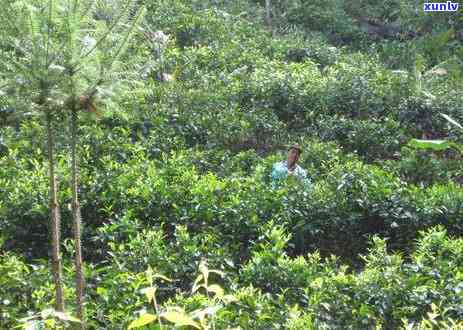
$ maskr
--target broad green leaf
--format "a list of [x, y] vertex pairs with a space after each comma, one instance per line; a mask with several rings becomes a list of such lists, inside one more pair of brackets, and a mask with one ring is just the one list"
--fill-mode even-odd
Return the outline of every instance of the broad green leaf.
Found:
[[63, 321], [69, 321], [78, 323], [82, 322], [79, 319], [68, 314], [61, 312], [55, 311], [54, 314], [55, 317]]
[[222, 298], [224, 295], [224, 291], [220, 286], [216, 284], [213, 284], [207, 287], [207, 291], [214, 292], [217, 298]]
[[156, 291], [156, 287], [149, 287], [141, 290], [141, 292], [145, 294], [148, 300], [148, 303], [151, 303], [154, 299], [154, 298]]
[[159, 274], [154, 274], [154, 278], [159, 278], [163, 280], [168, 282], [172, 282], [172, 280], [163, 275]]
[[105, 296], [108, 294], [108, 290], [106, 288], [102, 287], [98, 287], [96, 291], [98, 295]]
[[153, 322], [157, 319], [156, 315], [155, 315], [147, 313], [142, 315], [139, 318], [131, 322], [128, 327], [128, 330], [144, 326]]
[[427, 140], [413, 139], [409, 142], [409, 146], [421, 149], [432, 150], [443, 150], [447, 149], [451, 146], [450, 145], [449, 141], [443, 140]]
[[191, 326], [197, 329], [201, 329], [200, 324], [199, 324], [193, 320], [190, 316], [185, 313], [185, 311], [178, 309], [179, 310], [174, 310], [163, 313], [161, 316], [170, 322], [176, 324], [174, 325], [178, 327], [183, 326]]
[[202, 285], [198, 285], [198, 284], [202, 279], [203, 281], [203, 276], [201, 273], [195, 280], [193, 284], [192, 293], [196, 292]]

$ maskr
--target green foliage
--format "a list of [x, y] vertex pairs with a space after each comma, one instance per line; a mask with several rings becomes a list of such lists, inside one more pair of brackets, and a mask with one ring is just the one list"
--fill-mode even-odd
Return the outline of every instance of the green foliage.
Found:
[[370, 119], [365, 120], [351, 119], [343, 117], [333, 117], [319, 124], [319, 135], [323, 140], [332, 141], [338, 141], [346, 151], [356, 153], [367, 161], [371, 161], [379, 159], [385, 159], [393, 157], [396, 152], [400, 151], [401, 146], [404, 142], [406, 136], [404, 131], [396, 121], [388, 118], [381, 120]]
[[[53, 327], [62, 326], [77, 321], [71, 315], [58, 312], [49, 308], [53, 303], [55, 298], [53, 292], [54, 288], [50, 272], [46, 260], [36, 260], [33, 262], [27, 262], [21, 257], [9, 252], [4, 252], [0, 251], [0, 282], [1, 286], [0, 290], [2, 311], [1, 309], [0, 327], [5, 328], [12, 328], [18, 325], [26, 328], [33, 323], [37, 326], [46, 325]], [[72, 284], [72, 279], [70, 276], [66, 282], [70, 286], [66, 286], [64, 292], [67, 299], [73, 295]]]
[[[278, 296], [283, 296], [287, 304], [296, 303], [304, 307], [305, 317], [299, 312], [300, 318], [297, 323], [309, 322], [307, 326], [315, 325], [333, 327], [342, 327], [349, 326], [358, 327], [373, 326], [396, 327], [401, 324], [401, 319], [418, 320], [426, 318], [431, 303], [438, 304], [448, 312], [444, 320], [457, 319], [462, 311], [455, 310], [461, 297], [454, 301], [455, 294], [450, 292], [454, 289], [449, 284], [461, 276], [449, 269], [462, 269], [460, 264], [447, 265], [448, 260], [455, 260], [453, 254], [461, 249], [461, 239], [446, 238], [443, 229], [436, 229], [421, 234], [417, 249], [411, 262], [405, 263], [400, 255], [390, 254], [386, 251], [386, 242], [378, 238], [374, 238], [372, 247], [364, 258], [365, 264], [363, 270], [357, 273], [348, 273], [346, 267], [339, 267], [335, 260], [326, 260], [324, 264], [316, 253], [304, 258], [291, 259], [282, 254], [270, 257], [270, 246], [261, 246], [250, 261], [244, 268], [241, 277], [247, 284], [251, 281], [264, 290]], [[453, 280], [441, 282], [437, 280], [438, 273], [451, 275]], [[436, 321], [442, 320], [443, 315], [438, 314]], [[424, 299], [422, 303], [417, 303], [417, 299]], [[425, 267], [427, 260], [430, 268]], [[432, 246], [435, 252], [428, 250]], [[436, 255], [442, 256], [441, 260]], [[430, 275], [433, 271], [435, 275]]]
[[[377, 237], [372, 240], [371, 246], [363, 258], [364, 265], [361, 271], [352, 271], [335, 258], [322, 259], [318, 253], [291, 258], [284, 252], [289, 238], [282, 227], [270, 223], [261, 230], [260, 242], [253, 247], [252, 259], [242, 266], [237, 278], [231, 284], [224, 286], [215, 284], [224, 274], [208, 268], [203, 261], [199, 265], [199, 277], [191, 280], [189, 287], [193, 286], [193, 293], [171, 294], [167, 300], [163, 289], [170, 283], [169, 279], [150, 270], [137, 273], [128, 273], [121, 268], [123, 264], [118, 262], [112, 267], [101, 265], [91, 271], [89, 313], [99, 320], [99, 326], [108, 327], [124, 324], [134, 327], [144, 322], [155, 321], [155, 314], [161, 317], [163, 326], [187, 321], [199, 328], [206, 328], [214, 323], [217, 328], [237, 327], [250, 328], [289, 323], [296, 330], [302, 326], [319, 328], [376, 326], [399, 327], [404, 323], [445, 322], [454, 323], [462, 317], [461, 277], [463, 266], [461, 258], [463, 246], [462, 239], [449, 237], [443, 228], [437, 228], [420, 233], [415, 250], [407, 262], [400, 254], [392, 254], [387, 251], [386, 241]], [[10, 295], [25, 294], [32, 289], [35, 303], [40, 302], [40, 293], [48, 290], [38, 267], [35, 272], [24, 271], [27, 266], [14, 255], [3, 255], [0, 264], [3, 275], [7, 271], [8, 277], [2, 277], [2, 297], [17, 299]], [[3, 318], [10, 322], [21, 313], [17, 305], [8, 303], [3, 299], [4, 309]], [[156, 314], [143, 308], [146, 303], [153, 304], [156, 296]], [[134, 324], [131, 315], [142, 308], [142, 313]], [[164, 273], [164, 265], [160, 264], [156, 269]], [[19, 284], [26, 273], [29, 280]], [[223, 288], [232, 294], [224, 294]], [[16, 281], [19, 285], [15, 287], [12, 281]]]
[[276, 114], [277, 118], [293, 127], [299, 127], [310, 122], [315, 113], [325, 110], [319, 96], [325, 84], [325, 81], [314, 63], [308, 60], [303, 63], [293, 63], [286, 65], [280, 63], [274, 62], [265, 63], [262, 67], [256, 69], [249, 79], [249, 85], [242, 87], [242, 91], [240, 97], [242, 106], [247, 107], [261, 109], [271, 109]]
[[[95, 105], [106, 110], [97, 123], [91, 115], [79, 118], [82, 216], [86, 219], [83, 241], [87, 284], [86, 308], [89, 328], [212, 328], [271, 329], [462, 328], [461, 223], [463, 201], [461, 155], [446, 147], [463, 143], [454, 122], [462, 122], [460, 21], [458, 17], [416, 12], [421, 4], [399, 0], [387, 1], [270, 1], [274, 32], [272, 37], [263, 24], [264, 1], [144, 1], [147, 11], [143, 25], [134, 31], [122, 24], [112, 31], [101, 45], [115, 50], [86, 57], [78, 79], [78, 92], [84, 92], [111, 62], [117, 73], [105, 76], [116, 88], [97, 90], [101, 97]], [[40, 147], [45, 134], [29, 104], [39, 104], [37, 77], [46, 77], [50, 83], [49, 107], [64, 107], [69, 86], [60, 82], [73, 55], [61, 51], [67, 40], [57, 33], [53, 38], [54, 67], [18, 70], [25, 61], [36, 65], [47, 52], [39, 43], [46, 41], [33, 24], [48, 26], [49, 13], [44, 11], [46, 4], [16, 1], [0, 15], [7, 24], [0, 40], [0, 229], [3, 243], [0, 254], [0, 328], [12, 328], [28, 315], [39, 322], [56, 322], [48, 307], [54, 302], [52, 278], [47, 271], [48, 228], [46, 158]], [[62, 112], [54, 115], [65, 252], [63, 256], [66, 299], [73, 295], [72, 283], [75, 271], [69, 261], [74, 253], [71, 239], [70, 191], [64, 183], [70, 177], [65, 150], [68, 139]], [[89, 32], [72, 36], [79, 53], [115, 22], [120, 3], [93, 2], [84, 22], [66, 15], [67, 5], [53, 7], [52, 16], [63, 35], [68, 24], [90, 24]], [[274, 189], [270, 184], [271, 165], [287, 157], [283, 145], [298, 142], [304, 149], [299, 162], [314, 183], [308, 190], [293, 179]], [[30, 42], [15, 43], [10, 17], [17, 17], [21, 12], [36, 23], [21, 25], [21, 36], [36, 36]], [[439, 150], [422, 150], [405, 145], [413, 137], [416, 147], [430, 145], [429, 138], [445, 141], [431, 144]], [[116, 47], [128, 39], [134, 42], [127, 49]], [[21, 62], [6, 65], [4, 59], [11, 57]], [[128, 10], [125, 18], [134, 19], [137, 12]], [[67, 314], [74, 315], [77, 307], [71, 303]], [[438, 113], [446, 113], [455, 121], [444, 120]], [[393, 38], [384, 30], [400, 31]]]
[[287, 8], [288, 22], [294, 24], [300, 24], [310, 30], [316, 30], [323, 31], [328, 34], [333, 34], [340, 38], [343, 42], [350, 42], [361, 33], [354, 23], [353, 19], [346, 12], [342, 1], [334, 0], [328, 1], [314, 1], [309, 4], [302, 1], [290, 1]]
[[[444, 150], [451, 148], [454, 148], [459, 151], [463, 153], [463, 146], [451, 141], [443, 140], [424, 140], [412, 139], [409, 143], [410, 146], [420, 149], [429, 150], [435, 150], [439, 151]], [[450, 117], [444, 114], [441, 114], [446, 120], [459, 129], [463, 132], [463, 127], [457, 122]]]
[[81, 323], [79, 319], [62, 312], [58, 312], [51, 309], [47, 309], [36, 314], [20, 320], [22, 324], [21, 323], [21, 328], [27, 329], [34, 328], [65, 329], [65, 328], [77, 323]]
[[418, 185], [429, 185], [435, 183], [445, 183], [451, 180], [458, 182], [461, 180], [461, 158], [455, 151], [437, 152], [431, 152], [407, 147], [403, 147], [400, 152], [400, 160], [389, 160], [384, 163], [384, 167], [390, 171], [395, 173], [403, 180]]
[[[102, 219], [111, 219], [98, 235], [85, 234], [85, 239], [98, 238], [104, 245], [95, 244], [94, 254], [104, 253], [110, 241], [125, 241], [134, 253], [133, 257], [123, 255], [124, 260], [129, 263], [132, 270], [139, 271], [146, 259], [160, 262], [163, 253], [144, 248], [144, 241], [158, 242], [176, 237], [191, 246], [191, 253], [184, 256], [184, 270], [180, 271], [188, 282], [188, 274], [195, 259], [194, 254], [198, 249], [204, 253], [217, 252], [207, 258], [213, 260], [223, 258], [239, 261], [248, 258], [250, 243], [258, 237], [258, 229], [270, 219], [277, 219], [290, 226], [296, 251], [318, 248], [326, 252], [346, 254], [353, 257], [364, 248], [364, 242], [358, 238], [373, 233], [392, 235], [393, 241], [403, 248], [407, 246], [406, 241], [423, 225], [414, 210], [418, 210], [418, 199], [408, 199], [415, 193], [396, 177], [376, 166], [366, 165], [352, 157], [345, 157], [340, 150], [318, 142], [308, 142], [301, 162], [313, 177], [315, 184], [310, 193], [295, 183], [276, 190], [266, 186], [271, 166], [278, 158], [274, 157], [242, 163], [242, 153], [224, 162], [219, 158], [222, 166], [218, 168], [208, 164], [210, 168], [226, 176], [233, 172], [237, 175], [220, 177], [211, 173], [200, 174], [194, 165], [193, 154], [177, 153], [163, 156], [158, 160], [148, 159], [146, 150], [140, 146], [127, 144], [123, 146], [124, 151], [119, 161], [106, 157], [99, 159], [96, 165], [105, 170], [94, 173], [83, 172], [82, 182], [95, 182], [90, 190], [82, 192], [82, 198], [90, 203], [83, 211], [89, 219], [89, 229], [93, 230], [101, 226]], [[424, 165], [423, 160], [408, 157], [408, 166], [404, 158], [397, 169], [399, 175], [418, 181], [420, 176], [425, 179], [429, 174], [430, 166], [421, 174], [414, 169]], [[14, 213], [3, 213], [5, 227], [10, 237], [7, 243], [19, 248], [23, 235], [8, 221]], [[176, 225], [185, 226], [194, 235], [214, 228], [205, 242], [184, 234]], [[22, 210], [27, 206], [20, 196], [10, 199], [7, 210]], [[410, 221], [407, 226], [409, 231], [399, 232], [391, 225], [399, 219], [401, 224]], [[453, 198], [459, 198], [460, 188], [444, 184]], [[432, 212], [429, 224], [441, 223], [441, 216], [437, 210]], [[142, 231], [146, 225], [162, 228], [165, 234]], [[444, 216], [449, 217], [448, 226], [453, 229], [453, 216], [444, 210]], [[440, 207], [450, 207], [450, 200], [442, 200]], [[36, 176], [31, 174], [27, 180], [28, 184], [35, 181]], [[439, 173], [439, 163], [435, 163], [433, 172]], [[70, 195], [63, 195], [61, 201], [65, 204]], [[458, 160], [455, 164], [454, 175], [458, 175]], [[45, 217], [45, 210], [39, 207], [37, 211]], [[409, 213], [397, 210], [405, 206]], [[46, 195], [45, 185], [40, 195]], [[182, 277], [169, 272], [170, 277]], [[140, 172], [146, 173], [143, 178], [139, 177]], [[203, 152], [194, 157], [203, 157]], [[239, 173], [247, 175], [240, 178]], [[119, 145], [115, 150], [121, 150]]]
[[[161, 311], [156, 301], [156, 292], [158, 287], [154, 285], [151, 279], [151, 286], [142, 290], [146, 295], [149, 303], [153, 302], [156, 315], [144, 313], [137, 319], [131, 322], [128, 329], [139, 328], [151, 323], [158, 319], [159, 327], [162, 328], [161, 318], [173, 324], [176, 327], [189, 326], [198, 329], [209, 329], [211, 324], [213, 329], [215, 326], [214, 315], [225, 305], [236, 299], [233, 296], [224, 294], [224, 290], [217, 284], [210, 284], [209, 279], [211, 274], [216, 274], [223, 276], [223, 272], [211, 269], [209, 269], [206, 262], [203, 259], [198, 266], [200, 273], [194, 282], [191, 293], [194, 297], [198, 299], [198, 290], [203, 288], [206, 294], [204, 296], [206, 305], [199, 308], [188, 313], [182, 308], [177, 306], [168, 306], [165, 311]], [[164, 276], [159, 274], [153, 274], [151, 269], [149, 268], [146, 275], [150, 278], [159, 278], [167, 281], [171, 281]]]
[[407, 96], [408, 88], [408, 81], [401, 76], [393, 73], [388, 70], [374, 58], [368, 57], [360, 53], [357, 53], [329, 68], [329, 79], [327, 87], [327, 100], [329, 109], [333, 112], [349, 116], [363, 118], [384, 116], [394, 111], [403, 96]]

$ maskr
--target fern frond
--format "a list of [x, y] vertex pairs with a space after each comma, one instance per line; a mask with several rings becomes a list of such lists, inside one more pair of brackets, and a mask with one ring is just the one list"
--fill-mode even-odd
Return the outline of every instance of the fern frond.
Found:
[[[74, 10], [69, 6], [66, 11], [65, 22], [66, 33], [67, 39], [66, 37], [67, 46], [63, 48], [66, 50], [65, 57], [68, 64], [73, 65], [78, 56], [77, 53], [78, 44], [77, 44], [79, 28], [79, 24], [78, 19], [80, 18]], [[76, 5], [76, 2], [73, 3]]]
[[30, 70], [31, 69], [27, 66], [19, 62], [14, 58], [10, 58], [8, 62], [2, 58], [0, 58], [0, 63], [5, 71], [1, 73], [3, 74], [7, 74], [8, 70], [7, 72], [8, 68], [9, 70], [14, 77], [18, 71], [21, 72], [24, 77], [34, 77], [34, 71]]
[[45, 65], [45, 69], [47, 69], [49, 65], [49, 49], [52, 30], [51, 26], [52, 22], [53, 14], [53, 0], [49, 0], [48, 6], [49, 8], [47, 30], [47, 34], [46, 39], [47, 37], [46, 46]]
[[128, 1], [126, 6], [125, 7], [116, 19], [103, 35], [89, 51], [84, 54], [81, 58], [81, 60], [82, 60], [89, 56], [89, 55], [93, 53], [93, 51], [99, 47], [101, 43], [103, 43], [110, 34], [117, 26], [121, 21], [124, 16], [126, 15], [129, 10], [131, 6], [131, 1]]
[[112, 65], [126, 49], [128, 44], [128, 39], [132, 36], [133, 32], [143, 18], [146, 12], [146, 8], [142, 7], [138, 12], [128, 31], [124, 37], [119, 47], [113, 56], [113, 59], [111, 63], [110, 61], [109, 67], [113, 66]]
[[[38, 15], [36, 15], [37, 8], [31, 5], [27, 5], [29, 25], [29, 29], [30, 37], [33, 46], [32, 50], [33, 56], [31, 57], [32, 63], [37, 65], [37, 62], [40, 57], [40, 43], [39, 39], [40, 29], [39, 19]], [[35, 65], [32, 66], [35, 67]]]

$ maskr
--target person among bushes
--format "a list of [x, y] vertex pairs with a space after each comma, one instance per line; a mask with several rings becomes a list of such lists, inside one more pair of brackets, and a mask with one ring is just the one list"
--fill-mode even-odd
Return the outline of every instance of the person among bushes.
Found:
[[302, 182], [306, 184], [310, 184], [310, 181], [305, 170], [296, 164], [302, 152], [302, 148], [297, 144], [292, 144], [289, 149], [287, 160], [285, 161], [278, 162], [273, 165], [271, 176], [273, 183], [275, 183], [291, 176], [298, 178]]

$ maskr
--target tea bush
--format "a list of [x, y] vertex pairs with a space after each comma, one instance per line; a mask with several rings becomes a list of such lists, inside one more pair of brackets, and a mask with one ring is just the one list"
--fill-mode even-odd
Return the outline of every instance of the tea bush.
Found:
[[[262, 236], [253, 248], [251, 259], [241, 267], [239, 273], [227, 272], [231, 278], [216, 278], [233, 297], [230, 303], [222, 307], [215, 316], [216, 327], [240, 326], [245, 328], [282, 325], [287, 322], [315, 327], [359, 327], [370, 326], [401, 327], [404, 319], [410, 322], [422, 322], [428, 318], [429, 313], [439, 306], [441, 313], [435, 314], [436, 321], [459, 320], [462, 316], [461, 278], [463, 240], [451, 238], [441, 227], [421, 233], [410, 259], [406, 262], [401, 255], [387, 253], [386, 240], [374, 238], [371, 247], [363, 258], [364, 268], [359, 271], [353, 271], [334, 258], [322, 259], [317, 253], [291, 258], [284, 252], [289, 239], [283, 227], [269, 223], [260, 230]], [[101, 264], [87, 269], [90, 281], [88, 285], [90, 301], [88, 305], [92, 326], [111, 327], [129, 323], [133, 314], [146, 306], [140, 290], [150, 283], [146, 272], [142, 270], [143, 265], [156, 265], [156, 271], [165, 274], [175, 265], [185, 265], [180, 253], [198, 252], [198, 258], [207, 256], [208, 248], [201, 252], [188, 241], [168, 247], [159, 232], [143, 232], [143, 244], [138, 248], [136, 242], [124, 244], [113, 244], [112, 261], [110, 265]], [[10, 253], [1, 256], [2, 284], [3, 310], [1, 326], [11, 325], [15, 318], [27, 311], [41, 310], [46, 302], [49, 277], [43, 266], [34, 266], [34, 271], [19, 258]], [[157, 294], [162, 311], [172, 306], [183, 307], [188, 312], [210, 303], [209, 298], [201, 295], [191, 296], [176, 293], [175, 288], [180, 284], [174, 280], [173, 288], [169, 282], [159, 284]], [[198, 264], [194, 262], [189, 270], [191, 282], [185, 284], [187, 288], [193, 281]], [[23, 305], [11, 304], [22, 294]], [[218, 258], [216, 266], [224, 265], [223, 259]], [[183, 229], [179, 228], [181, 235], [190, 235]], [[73, 271], [66, 271], [66, 278], [71, 277]], [[128, 269], [138, 264], [138, 271]], [[143, 252], [143, 247], [151, 249]]]
[[[289, 259], [282, 250], [272, 252], [272, 245], [281, 250], [281, 244], [260, 245], [256, 249], [250, 262], [244, 267], [241, 276], [243, 282], [257, 284], [261, 289], [276, 295], [284, 295], [285, 302], [296, 302], [309, 312], [312, 323], [316, 320], [331, 327], [361, 327], [370, 326], [399, 327], [403, 318], [416, 321], [425, 318], [431, 303], [439, 305], [449, 313], [448, 317], [456, 320], [462, 316], [459, 307], [462, 297], [456, 298], [451, 283], [459, 277], [458, 273], [450, 271], [450, 267], [461, 268], [454, 256], [462, 247], [460, 239], [445, 238], [445, 231], [439, 228], [421, 234], [416, 251], [408, 263], [398, 254], [389, 254], [386, 249], [386, 242], [378, 238], [374, 238], [372, 247], [364, 258], [364, 269], [358, 273], [350, 273], [345, 266], [339, 266], [334, 259], [323, 264], [317, 254], [312, 254], [305, 258]], [[278, 240], [284, 245], [284, 233], [273, 230], [268, 235]], [[441, 272], [451, 276], [452, 280], [437, 281]], [[428, 302], [415, 304], [418, 296]], [[428, 260], [430, 269], [424, 266]], [[438, 271], [442, 266], [446, 269]], [[435, 274], [430, 276], [429, 271]], [[453, 266], [448, 265], [449, 260]]]
[[387, 159], [395, 157], [395, 154], [400, 151], [401, 147], [407, 140], [407, 135], [403, 128], [395, 121], [387, 117], [383, 120], [362, 120], [350, 119], [342, 117], [332, 117], [319, 124], [318, 130], [318, 134], [322, 140], [329, 141], [338, 141], [346, 151], [353, 152], [370, 162], [379, 159]]
[[400, 151], [400, 159], [386, 161], [382, 164], [389, 171], [395, 173], [403, 180], [418, 186], [428, 186], [435, 183], [445, 183], [452, 180], [457, 182], [461, 182], [461, 158], [456, 151], [440, 152], [428, 152], [421, 150], [415, 150], [408, 147], [402, 147]]
[[321, 92], [325, 84], [324, 79], [314, 63], [310, 61], [306, 61], [303, 63], [298, 63], [284, 64], [276, 62], [265, 63], [262, 67], [256, 68], [249, 80], [248, 84], [242, 87], [240, 97], [242, 106], [246, 108], [250, 107], [255, 108], [261, 108], [273, 111], [280, 120], [287, 123], [291, 126], [300, 127], [302, 123], [310, 122], [310, 112], [315, 113], [319, 111], [323, 111], [323, 104], [320, 98]]
[[338, 37], [345, 43], [351, 42], [357, 38], [361, 37], [362, 33], [354, 23], [353, 25], [353, 19], [347, 14], [341, 1], [334, 0], [315, 2], [309, 4], [305, 3], [302, 1], [292, 1], [287, 9], [289, 18], [288, 23], [300, 24], [309, 30], [316, 30], [323, 31], [334, 34]]
[[[210, 173], [200, 174], [194, 164], [194, 160], [182, 152], [162, 155], [161, 159], [148, 159], [146, 150], [140, 146], [125, 146], [125, 153], [130, 150], [133, 155], [126, 155], [117, 162], [106, 156], [100, 158], [95, 165], [103, 170], [92, 172], [82, 171], [82, 179], [87, 188], [82, 191], [82, 200], [89, 204], [82, 210], [88, 221], [85, 236], [87, 240], [94, 236], [91, 232], [109, 221], [120, 219], [124, 214], [141, 222], [142, 227], [148, 225], [164, 226], [167, 237], [172, 237], [175, 225], [185, 225], [194, 233], [199, 233], [208, 228], [216, 228], [218, 241], [223, 241], [238, 260], [247, 257], [249, 245], [257, 236], [257, 229], [272, 219], [288, 225], [296, 240], [295, 251], [305, 251], [318, 248], [325, 252], [354, 257], [366, 244], [358, 238], [379, 232], [391, 238], [391, 242], [404, 249], [417, 230], [429, 225], [443, 223], [454, 232], [459, 232], [458, 211], [453, 200], [459, 200], [461, 187], [449, 185], [431, 187], [423, 193], [374, 165], [365, 165], [361, 161], [344, 157], [338, 149], [330, 149], [320, 142], [309, 143], [302, 160], [316, 184], [308, 191], [296, 183], [277, 189], [267, 186], [272, 163], [279, 158], [273, 157], [267, 159], [251, 158], [251, 163], [239, 163], [245, 154], [241, 153], [226, 160], [220, 159], [221, 167], [217, 168], [212, 163], [208, 165], [219, 174]], [[10, 235], [7, 243], [12, 247], [21, 247], [22, 237], [27, 234], [19, 223], [7, 221], [16, 215], [10, 211], [3, 214], [5, 230]], [[41, 214], [42, 220], [37, 222], [36, 235], [45, 235], [46, 210], [39, 206], [46, 193], [44, 185], [42, 190], [36, 190], [38, 198], [37, 214]], [[23, 212], [27, 199], [10, 194], [11, 184], [7, 191], [10, 196], [7, 210]], [[421, 213], [421, 205], [429, 198], [436, 198], [436, 210], [426, 214]], [[36, 174], [28, 176], [27, 184], [47, 183]], [[68, 197], [63, 194], [60, 199], [65, 206]], [[27, 226], [33, 226], [35, 222], [26, 222]], [[68, 217], [69, 213], [63, 213], [63, 220]], [[393, 226], [400, 226], [400, 232]]]
[[[462, 123], [460, 21], [458, 17], [416, 13], [415, 5], [401, 1], [344, 3], [340, 1], [270, 1], [271, 25], [266, 20], [266, 1], [163, 1], [137, 2], [146, 6], [147, 13], [120, 64], [127, 72], [113, 78], [129, 82], [118, 91], [98, 91], [97, 112], [79, 114], [79, 195], [82, 207], [84, 267], [87, 283], [85, 297], [87, 328], [125, 329], [147, 321], [146, 327], [172, 329], [182, 327], [226, 329], [361, 329], [462, 328], [462, 209], [463, 201], [461, 155], [455, 150], [424, 152], [406, 146], [410, 139], [442, 138], [461, 144], [463, 135], [440, 116], [442, 112]], [[62, 218], [63, 272], [67, 314], [50, 311], [55, 301], [53, 279], [49, 271], [49, 231], [48, 170], [43, 122], [23, 100], [15, 100], [12, 87], [4, 83], [6, 41], [15, 34], [4, 14], [0, 17], [6, 32], [0, 39], [0, 329], [23, 328], [70, 327], [77, 310], [74, 301], [74, 250], [71, 231], [68, 119], [64, 113], [54, 113], [59, 201]], [[298, 143], [304, 149], [298, 164], [307, 171], [312, 185], [304, 185], [291, 177], [275, 186], [270, 175], [275, 162], [287, 159], [287, 145]], [[94, 26], [109, 24], [112, 18], [97, 13]], [[166, 43], [156, 42], [156, 31], [165, 35]], [[18, 55], [23, 41], [17, 41]]]

